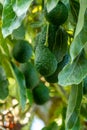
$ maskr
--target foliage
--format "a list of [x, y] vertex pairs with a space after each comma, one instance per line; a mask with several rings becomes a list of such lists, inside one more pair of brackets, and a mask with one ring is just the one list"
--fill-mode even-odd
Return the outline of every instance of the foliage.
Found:
[[[5, 0], [0, 2], [0, 114], [3, 116], [4, 111], [8, 111], [12, 113], [15, 108], [18, 110], [18, 115], [14, 114], [13, 113], [14, 117], [19, 117], [15, 123], [16, 124], [18, 120], [22, 125], [23, 129], [30, 129], [35, 115], [37, 115], [40, 119], [44, 121], [45, 127], [41, 130], [70, 130], [81, 130], [86, 128], [87, 122], [86, 123], [87, 117], [86, 111], [87, 109], [87, 0], [20, 0]], [[30, 114], [27, 123], [23, 122], [24, 118], [27, 113]], [[15, 99], [17, 104], [11, 104]], [[16, 130], [17, 125], [13, 126]], [[7, 126], [11, 128], [11, 125]]]

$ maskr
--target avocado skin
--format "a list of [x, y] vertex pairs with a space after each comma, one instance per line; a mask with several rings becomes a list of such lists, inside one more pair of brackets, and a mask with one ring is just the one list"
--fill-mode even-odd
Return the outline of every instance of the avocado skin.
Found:
[[14, 58], [19, 62], [22, 63], [29, 61], [28, 60], [32, 55], [32, 48], [30, 44], [29, 45], [28, 41], [23, 40], [19, 40], [14, 46], [12, 53]]
[[69, 54], [66, 54], [63, 58], [63, 60], [57, 64], [57, 68], [55, 72], [51, 75], [47, 77], [45, 77], [46, 81], [50, 83], [57, 83], [58, 81], [58, 75], [59, 73], [63, 68], [67, 63], [68, 65], [69, 60], [70, 62], [70, 58]]
[[68, 10], [66, 6], [61, 2], [59, 1], [57, 5], [55, 6], [57, 7], [55, 7], [49, 12], [48, 13], [46, 7], [45, 9], [44, 13], [45, 11], [45, 16], [48, 22], [54, 25], [58, 25], [58, 26], [62, 24], [67, 20], [68, 16]]
[[45, 83], [40, 82], [38, 86], [33, 89], [32, 94], [33, 92], [33, 97], [36, 104], [41, 105], [42, 105], [47, 102], [50, 98], [49, 93], [50, 92], [48, 88], [43, 84]]
[[26, 86], [27, 88], [32, 89], [36, 86], [37, 86], [37, 85], [39, 82], [39, 76], [34, 66], [31, 62], [28, 62], [20, 65], [20, 69], [24, 75], [25, 76]]
[[57, 61], [54, 55], [49, 49], [49, 48], [42, 44], [38, 44], [37, 48], [36, 46], [35, 55], [35, 65], [37, 70], [40, 74], [44, 76], [48, 76], [55, 72], [55, 71], [57, 67]]

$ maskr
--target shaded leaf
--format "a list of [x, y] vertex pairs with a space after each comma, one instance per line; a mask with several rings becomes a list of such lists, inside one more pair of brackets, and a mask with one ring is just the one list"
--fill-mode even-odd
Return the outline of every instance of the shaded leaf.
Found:
[[53, 45], [54, 47], [55, 41], [56, 33], [59, 27], [52, 24], [49, 24], [48, 31], [48, 47], [52, 52], [53, 49]]
[[66, 31], [65, 32], [64, 28], [60, 27], [57, 31], [56, 33], [55, 42], [53, 46], [53, 50], [52, 51], [56, 58], [58, 62], [58, 63], [62, 60], [65, 55], [67, 51], [67, 47], [68, 43], [67, 45], [68, 39], [68, 35]]
[[78, 2], [75, 0], [71, 1], [73, 0], [70, 0], [70, 6], [73, 17], [76, 23], [77, 23], [78, 17], [80, 6], [79, 2]]
[[24, 110], [26, 103], [26, 90], [25, 81], [24, 77], [21, 72], [20, 72], [15, 64], [11, 62], [11, 68], [16, 81], [18, 86], [18, 90], [19, 100], [20, 105], [22, 109], [23, 110]]
[[87, 73], [87, 59], [83, 56], [85, 55], [81, 54], [72, 62], [74, 63], [71, 63], [67, 64], [59, 74], [58, 79], [58, 83], [63, 86], [71, 85], [74, 84], [78, 84], [86, 77]]
[[83, 85], [82, 83], [83, 87], [83, 94], [86, 95], [87, 95], [87, 75], [83, 80]]
[[4, 68], [1, 66], [0, 67], [0, 99], [4, 100], [8, 95], [9, 94], [8, 85], [9, 85], [6, 75]]
[[82, 83], [78, 85], [73, 85], [71, 89], [71, 92], [69, 98], [68, 106], [66, 116], [66, 127], [70, 129], [73, 128], [77, 121], [80, 113], [80, 109], [82, 98]]
[[21, 39], [24, 39], [25, 37], [25, 29], [23, 23], [22, 25], [13, 31], [12, 36], [14, 39], [19, 39], [17, 40]]
[[3, 36], [6, 37], [12, 33], [14, 29], [16, 29], [20, 26], [23, 19], [25, 18], [26, 14], [27, 11], [32, 1], [33, 0], [24, 0], [26, 1], [22, 0], [21, 1], [17, 0], [16, 1], [14, 0], [10, 1], [12, 0], [5, 0], [3, 6], [2, 21], [3, 19], [2, 30]]

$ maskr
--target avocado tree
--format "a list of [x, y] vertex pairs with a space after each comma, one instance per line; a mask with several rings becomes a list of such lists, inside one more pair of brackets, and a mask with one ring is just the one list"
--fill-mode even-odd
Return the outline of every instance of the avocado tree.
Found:
[[[28, 130], [32, 130], [31, 128], [34, 117], [36, 115], [43, 121], [45, 125], [41, 130], [85, 130], [87, 125], [87, 62], [87, 0], [4, 0], [0, 0], [0, 112], [1, 118], [0, 127], [3, 128]], [[27, 121], [25, 122], [23, 121], [27, 115]]]

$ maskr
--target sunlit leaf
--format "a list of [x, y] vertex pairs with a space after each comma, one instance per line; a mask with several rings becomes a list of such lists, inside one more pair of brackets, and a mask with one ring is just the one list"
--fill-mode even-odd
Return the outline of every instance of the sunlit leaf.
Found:
[[84, 24], [84, 16], [87, 6], [87, 0], [80, 0], [80, 9], [79, 13], [78, 20], [75, 33], [75, 38], [77, 36], [82, 29]]
[[14, 0], [10, 1], [12, 0], [5, 0], [3, 6], [2, 21], [3, 19], [2, 30], [3, 36], [6, 37], [12, 33], [14, 29], [16, 29], [20, 26], [23, 19], [25, 18], [26, 14], [27, 11], [32, 1], [33, 0], [24, 0], [26, 1], [22, 0], [21, 1], [17, 0], [16, 1]]
[[74, 38], [70, 48], [70, 53], [72, 61], [77, 57], [75, 56], [79, 56], [78, 55], [84, 47], [87, 41], [87, 23], [86, 25], [87, 21], [87, 9], [84, 16], [84, 25], [82, 29], [78, 35]]
[[75, 84], [79, 84], [84, 78], [85, 76], [86, 78], [87, 72], [87, 59], [83, 56], [85, 55], [81, 54], [72, 62], [74, 63], [71, 63], [67, 64], [59, 74], [58, 79], [58, 83], [63, 86], [65, 86]]

